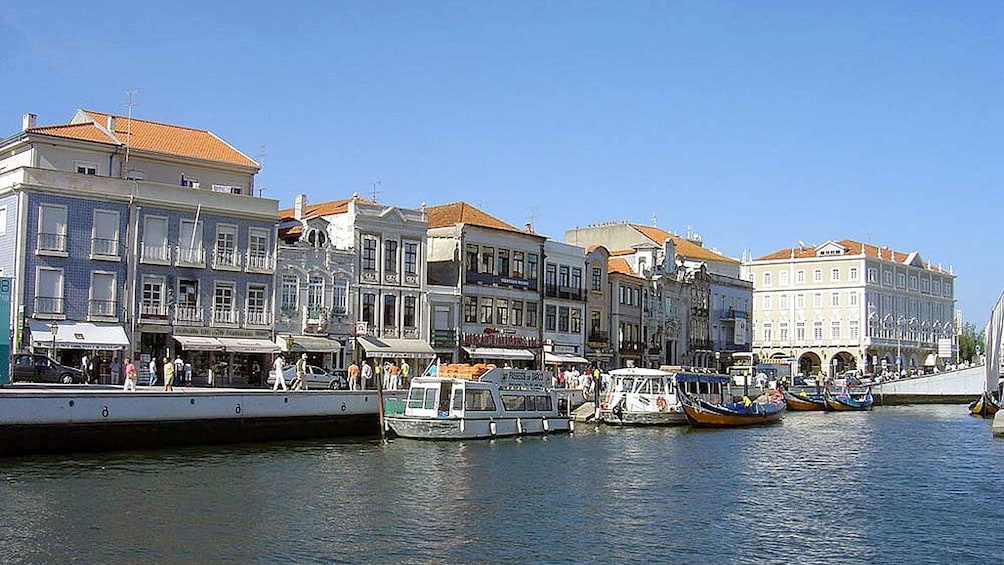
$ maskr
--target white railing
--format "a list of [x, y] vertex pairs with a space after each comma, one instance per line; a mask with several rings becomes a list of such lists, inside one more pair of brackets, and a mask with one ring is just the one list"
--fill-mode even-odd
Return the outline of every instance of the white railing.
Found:
[[187, 265], [204, 267], [206, 262], [206, 252], [205, 248], [201, 246], [197, 247], [178, 246], [176, 249], [176, 265]]
[[170, 261], [170, 247], [166, 245], [151, 245], [143, 243], [141, 250], [141, 259], [144, 261], [161, 262], [166, 263]]
[[141, 319], [165, 319], [167, 316], [168, 310], [165, 304], [161, 303], [155, 304], [141, 304], [139, 310]]
[[274, 271], [275, 262], [273, 257], [269, 254], [253, 253], [249, 251], [246, 255], [245, 260], [245, 266], [247, 271], [264, 272], [270, 272]]
[[237, 310], [229, 309], [218, 309], [214, 308], [212, 312], [213, 319], [212, 320], [213, 325], [220, 324], [237, 325], [239, 317]]
[[262, 310], [247, 310], [245, 317], [245, 322], [246, 326], [270, 326], [272, 322], [272, 315], [270, 311]]
[[234, 249], [215, 249], [213, 253], [213, 268], [218, 269], [239, 269], [241, 265], [241, 257]]
[[186, 323], [194, 323], [201, 324], [204, 320], [204, 310], [200, 307], [196, 307], [177, 305], [175, 308], [175, 312], [174, 316], [175, 322]]

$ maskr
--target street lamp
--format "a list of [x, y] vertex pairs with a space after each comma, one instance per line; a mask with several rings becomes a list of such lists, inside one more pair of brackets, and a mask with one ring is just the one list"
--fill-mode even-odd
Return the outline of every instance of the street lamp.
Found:
[[50, 354], [51, 358], [55, 359], [56, 342], [56, 338], [59, 327], [57, 323], [52, 322], [49, 326], [52, 338], [52, 344]]

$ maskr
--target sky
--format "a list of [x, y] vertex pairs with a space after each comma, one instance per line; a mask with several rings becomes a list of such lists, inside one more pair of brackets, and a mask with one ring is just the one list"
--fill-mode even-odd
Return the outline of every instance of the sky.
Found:
[[40, 125], [66, 122], [78, 107], [126, 115], [130, 98], [134, 117], [210, 130], [264, 166], [256, 181], [263, 194], [289, 209], [297, 193], [319, 203], [358, 194], [391, 205], [413, 208], [464, 201], [519, 228], [530, 222], [537, 232], [562, 241], [567, 229], [612, 221], [654, 225], [678, 234], [698, 233], [708, 247], [735, 258], [847, 238], [909, 252], [955, 273], [957, 308], [981, 330], [1004, 286], [1004, 104], [1004, 3], [997, 1], [567, 1], [534, 1], [130, 2], [13, 1], [0, 14], [1, 55], [0, 137], [17, 134], [22, 113], [36, 113]]

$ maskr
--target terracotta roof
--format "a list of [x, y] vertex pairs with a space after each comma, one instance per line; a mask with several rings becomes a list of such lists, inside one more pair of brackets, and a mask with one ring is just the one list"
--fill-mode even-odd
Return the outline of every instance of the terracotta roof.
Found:
[[626, 260], [619, 258], [611, 258], [608, 262], [608, 273], [613, 274], [621, 274], [637, 278], [642, 278], [637, 276]]
[[81, 140], [120, 145], [152, 152], [226, 163], [259, 169], [260, 165], [209, 131], [115, 115], [114, 132], [106, 129], [109, 114], [88, 110], [79, 110], [69, 124], [31, 128], [28, 132]]
[[[319, 217], [341, 214], [347, 212], [349, 202], [353, 200], [353, 197], [321, 203], [311, 204], [307, 204], [303, 212], [303, 220]], [[295, 208], [278, 210], [278, 217], [291, 219], [295, 217]], [[375, 202], [362, 198], [358, 198], [358, 202], [364, 204], [375, 204]]]
[[428, 228], [435, 228], [451, 226], [462, 223], [470, 225], [520, 233], [531, 233], [519, 229], [492, 216], [465, 202], [457, 202], [443, 205], [427, 207]]
[[643, 235], [655, 243], [661, 246], [667, 238], [673, 240], [677, 254], [689, 259], [721, 262], [738, 264], [740, 261], [720, 254], [688, 240], [653, 226], [647, 226], [635, 224], [629, 224], [635, 229]]
[[[851, 239], [844, 239], [834, 242], [846, 249], [848, 255], [860, 255], [863, 251], [867, 257], [900, 263], [905, 263], [911, 254], [867, 244]], [[818, 257], [816, 253], [818, 248], [826, 243], [815, 246], [808, 246], [787, 248], [779, 250], [755, 259], [755, 261], [786, 260], [791, 259], [794, 252], [794, 259], [805, 259]], [[948, 272], [935, 265], [924, 265], [927, 269], [938, 272]]]
[[622, 249], [620, 250], [614, 250], [609, 252], [611, 257], [618, 256], [624, 256], [633, 255], [637, 252], [632, 249]]

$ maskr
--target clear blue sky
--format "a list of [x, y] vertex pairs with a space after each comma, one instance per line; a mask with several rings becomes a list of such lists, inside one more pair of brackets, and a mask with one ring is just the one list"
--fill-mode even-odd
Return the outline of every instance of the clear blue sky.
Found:
[[285, 208], [300, 191], [319, 202], [368, 192], [379, 181], [379, 201], [407, 207], [464, 200], [518, 227], [533, 219], [537, 231], [562, 241], [566, 228], [607, 221], [653, 222], [676, 233], [699, 232], [707, 245], [738, 259], [745, 249], [758, 256], [798, 244], [852, 238], [911, 252], [956, 271], [958, 307], [981, 328], [1004, 285], [1004, 105], [1004, 3], [996, 1], [520, 2], [87, 2], [14, 1], [0, 16], [3, 45], [0, 135], [16, 133], [23, 112], [37, 113], [41, 124], [66, 121], [77, 107], [124, 113], [128, 89], [138, 88], [134, 116], [211, 130], [265, 165], [257, 182]]

